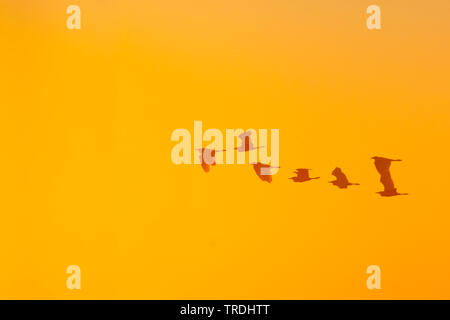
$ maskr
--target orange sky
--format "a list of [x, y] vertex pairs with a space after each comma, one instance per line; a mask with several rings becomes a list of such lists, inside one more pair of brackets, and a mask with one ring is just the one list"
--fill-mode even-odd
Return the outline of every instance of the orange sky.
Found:
[[[24, 1], [0, 0], [1, 71], [0, 86], [0, 252], [0, 298], [43, 299], [113, 298], [134, 299], [327, 299], [394, 299], [399, 298], [448, 299], [450, 259], [448, 255], [450, 207], [446, 198], [449, 189], [450, 87], [450, 2], [446, 0], [347, 1], [229, 1], [132, 0], [124, 1]], [[260, 182], [250, 165], [220, 165], [205, 174], [199, 166], [175, 165], [171, 162], [171, 132], [179, 127], [193, 131], [194, 119], [203, 121], [203, 128], [263, 128], [280, 130], [280, 170], [271, 184]], [[408, 196], [383, 198], [374, 193], [383, 189], [370, 157], [375, 155], [404, 159], [390, 168], [400, 192], [409, 192]], [[341, 191], [328, 183], [335, 166], [341, 167], [351, 180], [362, 185]], [[382, 30], [370, 32], [366, 27], [366, 7], [375, 3], [381, 7]], [[72, 264], [81, 266], [83, 288], [79, 291], [66, 289], [66, 267]], [[75, 2], [82, 10], [82, 30], [67, 30], [65, 9]], [[372, 264], [380, 265], [382, 290], [367, 290], [365, 269]], [[297, 185], [290, 180], [293, 168], [311, 168], [321, 179]]]

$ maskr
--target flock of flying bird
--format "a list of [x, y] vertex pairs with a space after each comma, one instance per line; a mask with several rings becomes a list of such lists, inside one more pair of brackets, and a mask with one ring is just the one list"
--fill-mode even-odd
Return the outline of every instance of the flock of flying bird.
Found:
[[[393, 181], [390, 171], [391, 163], [395, 161], [402, 161], [399, 159], [391, 159], [375, 156], [373, 158], [376, 169], [380, 175], [380, 181], [384, 187], [384, 190], [377, 193], [384, 197], [389, 197], [401, 195], [407, 195], [407, 193], [398, 193]], [[202, 167], [205, 172], [209, 172], [211, 166], [216, 166], [215, 158], [216, 152], [223, 152], [227, 150], [218, 150], [203, 148], [197, 150], [201, 152], [200, 158]], [[359, 183], [351, 183], [339, 166], [332, 171], [332, 175], [337, 179], [329, 182], [335, 186], [342, 189], [345, 189], [351, 186], [359, 185]], [[296, 176], [289, 178], [296, 183], [301, 183], [321, 178], [319, 177], [310, 177], [309, 172], [311, 169], [299, 168], [294, 171]], [[272, 175], [268, 174], [262, 174], [263, 169], [278, 168], [258, 162], [252, 164], [256, 174], [263, 181], [270, 183], [272, 182]], [[261, 147], [254, 147], [247, 133], [242, 133], [239, 137], [242, 142], [241, 146], [234, 148], [240, 152], [245, 152], [259, 148]]]

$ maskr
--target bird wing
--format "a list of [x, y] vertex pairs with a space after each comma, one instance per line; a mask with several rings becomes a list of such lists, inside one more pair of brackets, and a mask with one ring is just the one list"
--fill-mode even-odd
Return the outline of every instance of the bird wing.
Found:
[[348, 179], [345, 174], [341, 171], [341, 172], [335, 174], [337, 175], [335, 175], [338, 181], [342, 183], [348, 184], [349, 183]]
[[250, 138], [250, 137], [249, 133], [245, 132], [241, 134], [237, 137], [243, 142], [241, 143], [245, 143], [246, 138]]
[[309, 169], [296, 169], [296, 171], [297, 177], [302, 178], [309, 178]]
[[378, 172], [382, 175], [389, 171], [391, 164], [391, 163], [393, 160], [385, 158], [376, 158], [375, 161], [375, 166]]
[[209, 172], [210, 170], [210, 165], [205, 163], [206, 162], [202, 162], [201, 167], [202, 165], [202, 167], [205, 172]]
[[386, 191], [390, 191], [395, 190], [395, 186], [392, 178], [389, 172], [385, 174], [383, 174], [381, 175], [380, 182], [383, 184], [385, 192]]

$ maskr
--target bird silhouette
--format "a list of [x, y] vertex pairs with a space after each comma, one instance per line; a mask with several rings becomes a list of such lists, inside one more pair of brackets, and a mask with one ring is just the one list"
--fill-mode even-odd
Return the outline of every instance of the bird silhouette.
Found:
[[346, 189], [348, 186], [353, 185], [359, 185], [359, 183], [350, 183], [347, 178], [345, 174], [343, 172], [339, 167], [336, 167], [332, 172], [332, 176], [333, 174], [336, 178], [336, 180], [329, 182], [336, 186], [342, 189]]
[[200, 149], [196, 149], [201, 153], [199, 157], [200, 157], [202, 167], [205, 172], [209, 172], [210, 170], [210, 166], [215, 166], [216, 164], [215, 156], [216, 152], [221, 152], [226, 150], [217, 150], [206, 148], [202, 148]]
[[307, 169], [299, 168], [294, 171], [297, 175], [297, 176], [289, 178], [290, 179], [291, 179], [295, 182], [304, 182], [315, 179], [319, 179], [321, 177], [315, 177], [311, 178], [309, 175], [309, 170], [311, 170], [312, 169]]
[[235, 148], [235, 150], [237, 150], [240, 152], [244, 152], [256, 149], [261, 148], [261, 146], [255, 147], [251, 141], [250, 137], [251, 133], [252, 132], [248, 131], [242, 133], [238, 136], [241, 141], [241, 145], [240, 146]]
[[280, 168], [278, 167], [273, 167], [267, 164], [262, 164], [264, 163], [256, 162], [258, 163], [253, 163], [253, 167], [255, 171], [258, 176], [262, 181], [266, 181], [269, 183], [273, 182], [272, 181], [272, 175], [270, 174], [263, 174], [263, 169]]
[[388, 197], [400, 195], [407, 195], [407, 193], [398, 193], [391, 176], [390, 169], [391, 163], [394, 161], [403, 161], [399, 159], [390, 159], [381, 157], [373, 156], [375, 166], [377, 170], [380, 175], [380, 182], [384, 185], [384, 190], [377, 193], [384, 197]]

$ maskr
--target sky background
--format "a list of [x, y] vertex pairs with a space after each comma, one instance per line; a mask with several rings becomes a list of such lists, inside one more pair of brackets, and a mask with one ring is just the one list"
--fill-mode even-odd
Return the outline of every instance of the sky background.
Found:
[[[343, 1], [261, 0], [178, 0], [126, 1], [0, 0], [0, 299], [446, 299], [450, 299], [449, 215], [450, 61], [450, 0]], [[180, 127], [193, 131], [194, 120], [203, 120], [203, 128], [280, 129], [280, 169], [271, 184], [260, 181], [250, 165], [219, 165], [206, 174], [199, 165], [174, 165], [171, 161], [171, 133]], [[374, 193], [383, 189], [371, 158], [376, 155], [404, 159], [391, 165], [391, 173], [399, 191], [410, 195], [384, 198]], [[333, 168], [339, 166], [357, 186], [342, 191], [329, 184]], [[82, 30], [66, 29], [66, 7], [72, 3], [81, 6]], [[82, 290], [66, 289], [66, 267], [73, 264], [81, 266]], [[382, 30], [368, 31], [366, 8], [373, 3], [381, 7]], [[373, 264], [381, 267], [381, 290], [366, 289], [366, 268]], [[295, 168], [311, 168], [318, 180], [296, 185], [289, 178]]]

